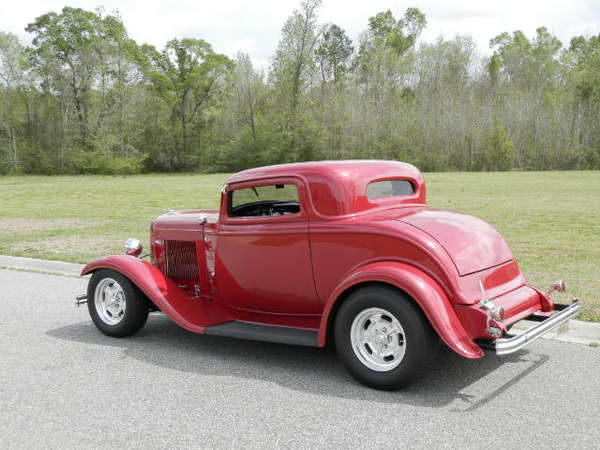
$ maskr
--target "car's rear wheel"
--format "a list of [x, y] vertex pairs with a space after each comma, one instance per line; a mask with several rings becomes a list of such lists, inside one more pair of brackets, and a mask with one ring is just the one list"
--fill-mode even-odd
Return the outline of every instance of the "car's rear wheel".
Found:
[[105, 269], [100, 269], [93, 274], [88, 285], [88, 309], [93, 322], [100, 331], [107, 335], [114, 337], [124, 337], [132, 335], [141, 329], [147, 321], [149, 310], [149, 304], [143, 293], [127, 278], [116, 271]]
[[397, 389], [418, 377], [422, 372], [425, 364], [432, 353], [431, 330], [430, 326], [420, 310], [412, 301], [399, 291], [387, 286], [372, 286], [355, 291], [341, 306], [335, 321], [335, 341], [337, 351], [342, 361], [351, 374], [360, 382], [373, 388], [387, 390]]

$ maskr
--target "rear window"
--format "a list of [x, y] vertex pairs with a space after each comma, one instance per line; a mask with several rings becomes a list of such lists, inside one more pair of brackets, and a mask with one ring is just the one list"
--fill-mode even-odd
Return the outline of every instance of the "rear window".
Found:
[[368, 197], [372, 199], [399, 196], [406, 196], [414, 194], [415, 192], [413, 184], [407, 180], [384, 180], [371, 183], [368, 187]]

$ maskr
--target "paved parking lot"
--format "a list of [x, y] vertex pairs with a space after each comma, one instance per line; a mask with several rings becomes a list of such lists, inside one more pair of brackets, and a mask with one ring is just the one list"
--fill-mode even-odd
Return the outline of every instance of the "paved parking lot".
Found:
[[325, 448], [598, 448], [600, 444], [600, 348], [545, 340], [537, 341], [527, 349], [508, 357], [486, 356], [483, 360], [469, 361], [445, 351], [421, 381], [397, 393], [375, 391], [357, 384], [346, 373], [331, 350], [242, 341], [197, 335], [182, 330], [162, 315], [153, 315], [144, 329], [134, 337], [121, 340], [103, 336], [92, 325], [86, 308], [75, 309], [72, 298], [85, 290], [86, 280], [0, 269], [0, 448]]

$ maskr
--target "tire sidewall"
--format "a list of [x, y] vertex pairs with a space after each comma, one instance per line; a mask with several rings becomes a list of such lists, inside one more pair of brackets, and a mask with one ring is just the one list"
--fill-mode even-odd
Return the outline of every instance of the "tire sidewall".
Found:
[[[138, 288], [125, 276], [115, 271], [108, 269], [101, 269], [94, 272], [88, 285], [87, 294], [88, 301], [87, 303], [90, 316], [96, 327], [102, 332], [107, 335], [115, 337], [126, 337], [138, 331], [146, 322], [149, 310], [148, 305]], [[122, 288], [126, 301], [125, 313], [121, 321], [114, 325], [104, 322], [96, 310], [95, 293], [96, 288], [99, 282], [106, 278], [111, 278], [117, 282]]]
[[[336, 349], [347, 369], [360, 382], [374, 388], [386, 390], [396, 389], [413, 380], [420, 374], [423, 366], [431, 352], [428, 325], [421, 313], [409, 298], [397, 291], [383, 287], [368, 287], [355, 292], [343, 303], [336, 317], [335, 324], [335, 337]], [[351, 327], [355, 317], [362, 311], [373, 307], [377, 307], [385, 310], [392, 314], [400, 323], [404, 330], [406, 347], [404, 356], [399, 365], [388, 371], [381, 372], [371, 369], [363, 364], [355, 353], [351, 341]]]

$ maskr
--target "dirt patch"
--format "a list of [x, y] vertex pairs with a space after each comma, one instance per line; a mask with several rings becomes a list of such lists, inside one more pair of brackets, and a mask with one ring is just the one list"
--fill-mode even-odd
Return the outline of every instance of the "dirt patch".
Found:
[[17, 233], [43, 232], [45, 231], [67, 229], [79, 229], [101, 225], [108, 222], [104, 220], [80, 219], [75, 218], [59, 219], [40, 219], [18, 218], [0, 218], [0, 236]]
[[102, 256], [113, 253], [119, 249], [119, 242], [115, 241], [114, 237], [103, 236], [91, 237], [65, 236], [54, 236], [56, 237], [42, 239], [34, 241], [19, 242], [10, 247], [13, 252], [26, 254], [29, 252], [34, 252], [38, 254], [42, 252], [61, 254], [85, 254]]

